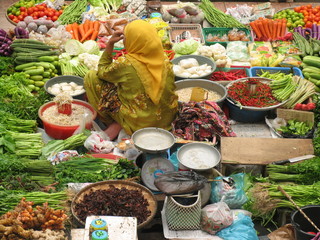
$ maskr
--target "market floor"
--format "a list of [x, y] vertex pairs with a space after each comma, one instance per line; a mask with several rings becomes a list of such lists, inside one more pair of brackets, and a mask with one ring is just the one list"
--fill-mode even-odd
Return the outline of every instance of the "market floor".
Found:
[[[156, 217], [149, 227], [139, 231], [138, 236], [139, 240], [158, 240], [167, 239], [164, 237], [163, 230], [160, 216], [156, 216]], [[12, 4], [18, 0], [0, 0], [0, 27], [6, 31], [15, 27], [6, 19], [6, 9]], [[281, 9], [309, 3], [305, 1], [297, 2], [298, 1], [291, 3], [283, 3], [285, 2], [277, 3], [272, 3], [273, 7], [278, 11]], [[237, 4], [243, 4], [239, 2], [218, 2], [214, 1], [214, 5], [221, 10], [224, 11], [229, 7], [235, 6]], [[258, 226], [256, 228], [260, 235], [266, 235], [267, 233], [266, 229]], [[162, 4], [171, 4], [175, 2], [166, 2], [162, 1]], [[316, 5], [320, 5], [320, 3], [310, 2], [310, 4]], [[259, 2], [250, 2], [246, 4], [254, 4]], [[163, 206], [159, 206], [159, 213], [161, 210]]]

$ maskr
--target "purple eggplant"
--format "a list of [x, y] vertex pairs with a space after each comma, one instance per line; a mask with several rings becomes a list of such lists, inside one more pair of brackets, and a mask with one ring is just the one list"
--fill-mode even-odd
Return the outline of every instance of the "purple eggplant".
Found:
[[7, 36], [7, 32], [4, 30], [0, 28], [0, 36]]

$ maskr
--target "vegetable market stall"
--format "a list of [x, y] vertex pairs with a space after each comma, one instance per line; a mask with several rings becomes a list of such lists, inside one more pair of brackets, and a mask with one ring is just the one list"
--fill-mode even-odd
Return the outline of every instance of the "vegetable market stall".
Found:
[[[318, 184], [318, 157], [288, 166], [278, 166], [270, 163], [308, 154], [319, 156], [319, 94], [320, 45], [317, 33], [320, 26], [318, 14], [320, 7], [307, 4], [295, 8], [274, 10], [275, 5], [266, 3], [250, 6], [246, 4], [221, 11], [216, 7], [221, 5], [204, 0], [199, 3], [161, 3], [154, 8], [145, 1], [84, 1], [76, 0], [71, 2], [51, 1], [20, 0], [8, 7], [6, 16], [12, 23], [12, 31], [0, 30], [1, 40], [4, 44], [0, 48], [0, 110], [3, 117], [0, 123], [0, 173], [1, 217], [0, 224], [10, 232], [0, 233], [9, 238], [18, 236], [24, 239], [48, 239], [49, 234], [53, 239], [66, 239], [66, 233], [79, 240], [88, 229], [77, 230], [82, 234], [75, 237], [77, 225], [65, 205], [71, 201], [65, 189], [78, 189], [85, 185], [107, 180], [116, 181], [136, 181], [143, 185], [141, 168], [137, 166], [139, 156], [151, 157], [138, 151], [129, 136], [120, 136], [116, 143], [110, 142], [103, 135], [90, 133], [91, 128], [64, 139], [43, 140], [38, 127], [42, 127], [38, 117], [39, 108], [54, 98], [52, 91], [49, 95], [44, 88], [45, 83], [54, 77], [72, 75], [82, 78], [90, 69], [96, 69], [106, 41], [114, 31], [124, 28], [126, 23], [142, 17], [155, 26], [170, 59], [185, 55], [188, 59], [195, 55], [202, 55], [211, 60], [217, 68], [210, 72], [209, 80], [227, 85], [241, 78], [263, 77], [273, 79], [262, 89], [269, 91], [265, 103], [272, 96], [277, 102], [285, 102], [277, 111], [270, 111], [262, 121], [249, 117], [232, 120], [232, 109], [225, 103], [231, 99], [235, 100], [235, 91], [226, 93], [228, 99], [218, 105], [204, 100], [207, 89], [193, 90], [190, 98], [201, 100], [183, 103], [172, 132], [178, 140], [170, 150], [161, 156], [170, 161], [178, 174], [183, 166], [179, 165], [178, 148], [188, 143], [209, 141], [210, 145], [220, 150], [222, 158], [215, 172], [195, 172], [197, 181], [192, 182], [194, 190], [204, 177], [214, 181], [200, 191], [201, 198], [206, 199], [203, 204], [216, 211], [222, 197], [220, 193], [225, 193], [227, 207], [222, 205], [217, 209], [227, 209], [222, 215], [224, 229], [213, 230], [215, 226], [205, 222], [200, 229], [186, 230], [161, 229], [157, 239], [187, 236], [204, 232], [211, 239], [228, 238], [228, 230], [232, 235], [237, 234], [230, 214], [246, 213], [243, 219], [253, 240], [257, 238], [252, 219], [262, 219], [262, 223], [270, 223], [275, 218], [275, 212], [284, 209], [291, 211], [295, 208], [277, 189], [278, 184], [291, 195], [300, 207], [311, 204], [319, 205], [316, 188]], [[226, 176], [223, 167], [229, 164], [258, 165], [266, 166], [266, 172], [259, 172], [256, 177], [251, 173]], [[159, 204], [157, 213], [152, 209], [152, 220], [159, 221], [161, 207], [167, 207], [168, 196], [154, 191], [149, 194], [157, 200], [150, 204]], [[251, 100], [255, 97], [250, 90], [247, 96], [242, 95], [234, 101], [250, 107], [262, 107], [262, 101]], [[124, 43], [119, 43], [114, 52], [114, 59], [125, 54]], [[229, 186], [240, 191], [236, 203], [228, 194]], [[71, 86], [63, 84], [55, 87], [56, 91], [70, 91]], [[188, 66], [184, 74], [190, 77], [197, 66]], [[179, 28], [183, 29], [173, 41], [170, 33]], [[248, 129], [248, 137], [241, 137], [237, 129]], [[98, 149], [109, 152], [98, 156], [92, 153]], [[281, 110], [299, 113], [299, 119], [296, 114], [284, 115]], [[262, 137], [253, 130], [259, 131], [259, 125], [264, 127]], [[162, 221], [167, 224], [167, 216], [163, 212]], [[145, 233], [140, 229], [138, 233], [142, 239]], [[190, 30], [195, 28], [198, 35], [194, 36]], [[306, 230], [310, 236], [314, 235], [311, 228]], [[127, 205], [119, 200], [112, 204]], [[189, 111], [193, 111], [195, 118], [190, 118]], [[181, 228], [185, 222], [174, 225]], [[295, 182], [289, 186], [285, 181]], [[138, 218], [140, 214], [128, 215]], [[199, 216], [199, 211], [191, 214]], [[183, 212], [187, 207], [180, 206]], [[259, 202], [265, 203], [264, 209]]]

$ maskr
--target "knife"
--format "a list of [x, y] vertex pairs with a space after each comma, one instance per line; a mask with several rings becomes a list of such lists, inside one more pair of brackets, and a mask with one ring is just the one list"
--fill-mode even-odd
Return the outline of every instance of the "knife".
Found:
[[315, 157], [315, 155], [311, 155], [313, 154], [309, 155], [305, 155], [297, 157], [291, 158], [284, 160], [276, 161], [271, 164], [282, 165], [288, 163], [292, 163], [300, 161], [309, 159]]

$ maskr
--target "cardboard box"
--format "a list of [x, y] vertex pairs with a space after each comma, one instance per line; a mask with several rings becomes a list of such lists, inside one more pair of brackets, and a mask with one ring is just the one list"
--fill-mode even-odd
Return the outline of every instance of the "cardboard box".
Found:
[[287, 120], [296, 119], [294, 120], [311, 123], [314, 125], [314, 112], [296, 110], [292, 109], [286, 109], [278, 108], [277, 111], [277, 117], [285, 119], [287, 122]]

